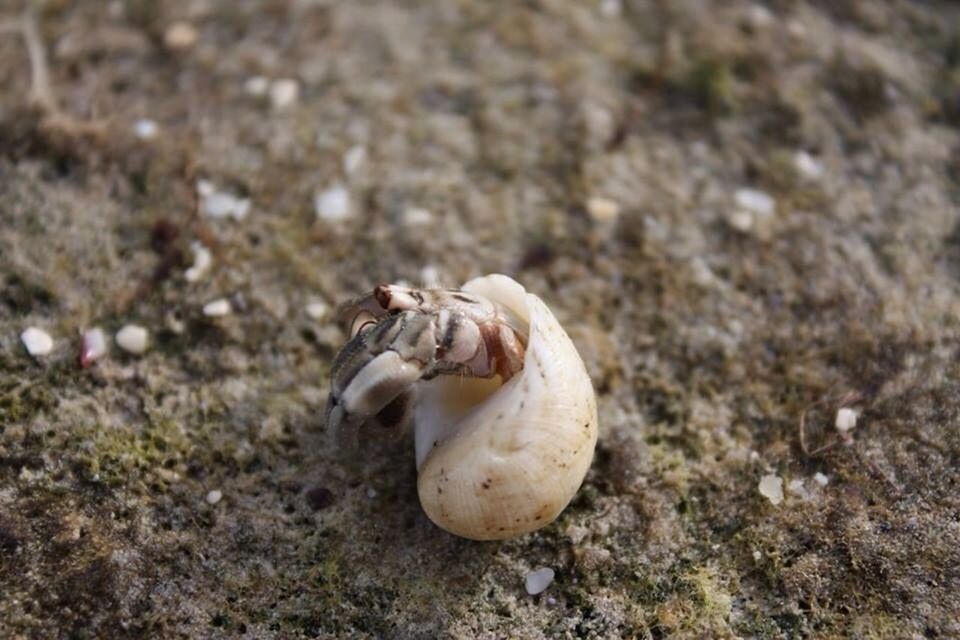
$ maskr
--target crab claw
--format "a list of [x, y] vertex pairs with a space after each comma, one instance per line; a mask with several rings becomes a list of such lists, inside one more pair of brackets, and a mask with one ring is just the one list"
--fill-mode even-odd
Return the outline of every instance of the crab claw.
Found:
[[436, 349], [435, 326], [431, 317], [410, 310], [401, 314], [382, 317], [367, 330], [361, 331], [350, 340], [334, 361], [331, 372], [332, 385], [326, 413], [328, 429], [337, 444], [353, 449], [357, 448], [359, 428], [370, 418], [378, 417], [380, 422], [390, 426], [402, 425], [407, 420], [410, 393], [414, 384], [423, 377], [426, 369], [432, 364]]
[[422, 376], [422, 367], [417, 361], [405, 361], [397, 351], [387, 351], [374, 358], [357, 373], [339, 394], [331, 393], [326, 410], [327, 427], [337, 444], [356, 449], [359, 430], [364, 422], [389, 408], [395, 408], [393, 404]]

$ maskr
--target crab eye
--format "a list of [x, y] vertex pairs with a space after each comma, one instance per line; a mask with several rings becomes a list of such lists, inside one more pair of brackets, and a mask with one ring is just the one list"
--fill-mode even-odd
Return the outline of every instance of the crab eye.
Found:
[[350, 337], [351, 339], [364, 332], [367, 331], [377, 324], [376, 319], [373, 315], [368, 312], [361, 312], [352, 320], [350, 331]]

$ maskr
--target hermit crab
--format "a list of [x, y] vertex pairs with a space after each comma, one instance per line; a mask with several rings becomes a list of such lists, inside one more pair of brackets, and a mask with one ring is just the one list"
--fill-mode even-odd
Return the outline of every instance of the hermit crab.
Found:
[[596, 399], [587, 371], [573, 343], [541, 299], [507, 276], [495, 274], [473, 279], [458, 289], [420, 289], [381, 284], [368, 296], [346, 306], [342, 315], [351, 337], [332, 363], [330, 393], [326, 413], [327, 428], [338, 444], [354, 448], [376, 423], [400, 429], [413, 423], [419, 496], [424, 511], [435, 524], [456, 535], [477, 540], [505, 539], [534, 531], [555, 519], [576, 493], [591, 463], [598, 430]]

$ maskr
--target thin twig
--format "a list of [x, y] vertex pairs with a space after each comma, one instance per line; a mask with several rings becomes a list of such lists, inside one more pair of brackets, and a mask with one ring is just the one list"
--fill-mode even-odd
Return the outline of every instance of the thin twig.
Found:
[[49, 114], [58, 114], [58, 109], [51, 84], [46, 52], [40, 34], [34, 5], [30, 3], [24, 11], [21, 18], [21, 30], [27, 47], [31, 70], [31, 100]]
[[45, 128], [69, 136], [94, 136], [102, 134], [104, 127], [104, 122], [87, 122], [79, 121], [60, 110], [52, 84], [47, 55], [40, 31], [35, 3], [29, 3], [18, 20], [0, 21], [0, 34], [9, 34], [18, 33], [23, 37], [27, 50], [30, 65], [31, 83], [29, 94], [29, 102], [41, 111], [42, 118], [40, 122], [41, 129]]

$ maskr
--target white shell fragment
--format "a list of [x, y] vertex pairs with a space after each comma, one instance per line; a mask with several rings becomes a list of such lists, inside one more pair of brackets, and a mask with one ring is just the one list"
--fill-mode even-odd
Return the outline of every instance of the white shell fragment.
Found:
[[220, 502], [223, 496], [222, 491], [215, 489], [208, 492], [205, 498], [206, 502], [211, 505], [215, 505]]
[[600, 7], [600, 11], [603, 16], [609, 18], [615, 18], [620, 16], [622, 12], [622, 0], [601, 0]]
[[532, 571], [526, 574], [525, 579], [525, 589], [529, 595], [537, 595], [545, 591], [555, 578], [555, 573], [553, 569], [547, 567]]
[[171, 24], [164, 33], [164, 43], [169, 49], [180, 50], [187, 49], [193, 46], [198, 39], [198, 33], [195, 27], [190, 23], [183, 21], [179, 21]]
[[108, 351], [108, 345], [106, 335], [102, 329], [96, 327], [87, 330], [83, 334], [81, 342], [80, 361], [81, 366], [86, 367], [105, 355]]
[[350, 216], [350, 201], [349, 194], [345, 188], [341, 185], [337, 184], [316, 195], [314, 200], [315, 210], [317, 217], [327, 222], [332, 223], [342, 222]]
[[48, 355], [53, 350], [53, 340], [49, 333], [37, 327], [29, 327], [21, 333], [21, 340], [28, 353], [32, 356], [36, 357]]
[[214, 219], [221, 219], [231, 217], [235, 220], [239, 221], [244, 219], [248, 215], [251, 205], [250, 200], [245, 198], [239, 198], [229, 193], [220, 191], [213, 191], [206, 195], [201, 194], [203, 198], [201, 209], [205, 216]]
[[760, 215], [772, 215], [775, 211], [776, 204], [774, 199], [764, 192], [758, 190], [747, 188], [743, 188], [738, 190], [735, 194], [735, 201], [738, 207]]
[[729, 218], [729, 223], [735, 230], [745, 233], [750, 232], [754, 227], [766, 225], [773, 217], [776, 211], [776, 202], [771, 196], [764, 192], [748, 188], [743, 188], [736, 191], [734, 195], [735, 207]]
[[192, 283], [201, 280], [208, 271], [212, 265], [212, 255], [211, 251], [198, 241], [194, 241], [191, 245], [191, 251], [193, 254], [193, 265], [185, 271], [184, 277], [187, 281]]
[[845, 407], [838, 410], [835, 420], [835, 428], [842, 434], [846, 434], [856, 427], [858, 416], [857, 412], [855, 410]]
[[293, 79], [285, 78], [275, 80], [270, 86], [269, 92], [270, 102], [275, 109], [283, 109], [290, 106], [296, 102], [299, 96], [299, 83]]
[[133, 128], [134, 134], [136, 137], [142, 140], [152, 140], [159, 134], [159, 126], [155, 121], [148, 119], [141, 119], [136, 121]]
[[751, 27], [759, 30], [767, 28], [774, 24], [776, 18], [770, 10], [763, 6], [758, 4], [754, 4], [749, 9], [747, 13], [747, 18]]
[[821, 163], [812, 156], [807, 151], [798, 151], [794, 157], [794, 164], [797, 171], [801, 177], [807, 180], [812, 181], [816, 180], [822, 177], [824, 173], [824, 169]]
[[754, 224], [754, 217], [752, 213], [744, 210], [737, 210], [732, 213], [729, 219], [729, 223], [732, 228], [738, 231], [745, 233], [750, 231]]
[[250, 199], [240, 198], [228, 192], [218, 191], [212, 182], [201, 179], [196, 184], [197, 193], [201, 200], [200, 208], [203, 214], [212, 219], [219, 219], [231, 217], [238, 221], [243, 220], [248, 215], [251, 205]]
[[266, 95], [269, 89], [270, 85], [269, 79], [263, 76], [253, 76], [248, 78], [244, 84], [244, 91], [251, 96], [260, 97]]
[[344, 172], [348, 175], [357, 171], [363, 164], [367, 156], [367, 152], [364, 146], [360, 145], [355, 145], [346, 152], [343, 159], [343, 166]]
[[199, 179], [196, 184], [197, 195], [202, 198], [206, 198], [213, 194], [216, 190], [214, 185], [211, 181], [203, 179]]
[[588, 200], [586, 204], [587, 212], [594, 221], [601, 224], [606, 224], [614, 222], [619, 217], [621, 209], [619, 204], [615, 201], [604, 197], [593, 197]]
[[222, 317], [228, 315], [233, 311], [230, 302], [225, 298], [220, 298], [207, 303], [203, 308], [203, 314], [208, 317]]
[[769, 474], [762, 477], [758, 487], [759, 492], [775, 506], [781, 504], [784, 498], [783, 485], [783, 479], [774, 474]]
[[592, 460], [598, 429], [596, 399], [586, 368], [569, 337], [544, 303], [513, 280], [500, 274], [473, 279], [462, 287], [463, 292], [491, 300], [515, 316], [519, 332], [528, 336], [522, 370], [500, 386], [498, 381], [442, 376], [418, 384], [419, 399], [414, 412], [419, 497], [425, 513], [440, 527], [459, 536], [479, 540], [505, 539], [537, 530], [555, 519], [578, 491]]
[[132, 354], [142, 354], [149, 348], [149, 333], [147, 329], [138, 325], [128, 324], [119, 330], [115, 337], [115, 341], [120, 348]]
[[433, 215], [428, 209], [417, 207], [413, 207], [405, 210], [402, 216], [403, 225], [407, 227], [416, 227], [427, 226], [433, 223]]
[[315, 300], [308, 303], [305, 308], [307, 315], [314, 320], [321, 320], [327, 317], [330, 311], [329, 307], [324, 301]]

